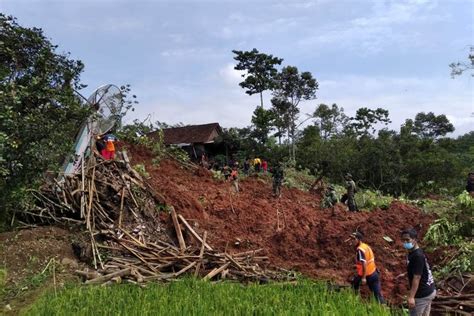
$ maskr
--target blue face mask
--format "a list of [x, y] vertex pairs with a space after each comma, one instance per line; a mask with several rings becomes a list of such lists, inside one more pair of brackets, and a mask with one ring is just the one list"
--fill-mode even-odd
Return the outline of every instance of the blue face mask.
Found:
[[403, 247], [408, 250], [412, 249], [414, 247], [413, 243], [409, 242], [405, 242], [404, 244], [403, 242]]

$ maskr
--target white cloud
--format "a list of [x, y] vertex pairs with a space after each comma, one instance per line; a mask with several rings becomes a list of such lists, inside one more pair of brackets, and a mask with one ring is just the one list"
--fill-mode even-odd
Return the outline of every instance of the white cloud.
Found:
[[391, 1], [389, 2], [375, 1], [371, 12], [365, 16], [359, 17], [345, 21], [332, 23], [322, 28], [318, 33], [320, 35], [313, 35], [300, 39], [297, 43], [302, 47], [324, 46], [329, 44], [339, 46], [354, 51], [358, 54], [362, 55], [378, 53], [390, 47], [420, 47], [428, 44], [423, 35], [412, 26], [449, 19], [449, 14], [440, 15], [432, 12], [436, 6], [436, 2], [409, 0], [403, 1]]
[[[325, 79], [320, 82], [320, 92], [318, 96], [317, 104], [322, 103], [330, 104], [335, 103], [345, 108], [348, 115], [353, 115], [358, 108], [363, 107], [375, 108], [380, 107], [388, 109], [393, 123], [390, 128], [397, 129], [408, 118], [414, 118], [418, 112], [433, 112], [438, 115], [445, 113], [457, 129], [454, 135], [465, 133], [470, 125], [470, 130], [474, 130], [474, 119], [471, 115], [474, 110], [473, 96], [474, 98], [473, 82], [466, 80], [453, 80], [448, 77], [431, 77], [427, 78], [417, 77], [373, 77], [356, 75]], [[314, 109], [315, 102], [304, 106], [307, 113]]]
[[236, 87], [243, 79], [242, 75], [246, 73], [243, 71], [239, 71], [234, 69], [235, 65], [231, 63], [230, 63], [218, 70], [220, 78], [223, 79], [226, 84], [233, 87]]

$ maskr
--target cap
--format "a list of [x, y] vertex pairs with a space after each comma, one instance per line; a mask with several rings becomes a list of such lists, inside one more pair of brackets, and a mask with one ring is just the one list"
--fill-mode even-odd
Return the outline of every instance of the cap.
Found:
[[352, 236], [359, 240], [363, 239], [363, 234], [361, 232], [357, 231], [354, 232], [350, 235]]

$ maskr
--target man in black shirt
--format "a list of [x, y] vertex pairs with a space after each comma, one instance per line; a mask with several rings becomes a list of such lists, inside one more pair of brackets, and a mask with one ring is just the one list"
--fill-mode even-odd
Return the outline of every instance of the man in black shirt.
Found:
[[407, 263], [407, 271], [409, 283], [408, 304], [410, 312], [410, 316], [428, 316], [430, 313], [431, 303], [436, 295], [436, 290], [434, 280], [428, 262], [424, 253], [417, 243], [417, 232], [413, 229], [409, 229], [402, 232], [401, 237], [404, 248], [408, 250]]

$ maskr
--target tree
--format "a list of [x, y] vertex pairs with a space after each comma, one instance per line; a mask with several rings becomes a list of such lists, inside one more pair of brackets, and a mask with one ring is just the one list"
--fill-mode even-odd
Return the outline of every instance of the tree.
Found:
[[0, 171], [2, 175], [0, 182], [0, 209], [4, 219], [7, 214], [21, 205], [25, 190], [37, 181], [45, 170], [58, 166], [72, 149], [75, 134], [83, 121], [92, 112], [89, 108], [83, 107], [74, 90], [78, 90], [84, 87], [78, 80], [84, 66], [82, 62], [70, 59], [68, 55], [56, 53], [56, 47], [44, 35], [40, 28], [26, 28], [18, 25], [15, 18], [0, 14], [0, 87]]
[[327, 139], [341, 131], [348, 123], [349, 119], [345, 114], [343, 108], [338, 108], [337, 104], [333, 104], [330, 108], [327, 104], [321, 104], [314, 110], [313, 117], [317, 119], [317, 123], [319, 124], [319, 128], [322, 134], [323, 139]]
[[436, 115], [432, 112], [427, 113], [421, 112], [415, 116], [413, 131], [423, 138], [437, 138], [445, 135], [455, 130], [454, 126], [450, 123], [448, 118], [444, 114], [440, 115]]
[[231, 51], [236, 55], [234, 58], [238, 63], [233, 69], [247, 72], [241, 75], [245, 80], [238, 84], [243, 88], [248, 90], [244, 91], [250, 95], [258, 93], [260, 94], [260, 99], [261, 107], [263, 107], [263, 91], [273, 89], [274, 85], [274, 78], [277, 74], [277, 70], [274, 66], [282, 64], [283, 59], [275, 57], [260, 52], [255, 48], [251, 51], [239, 51], [235, 50]]
[[474, 76], [474, 72], [472, 72], [473, 69], [474, 71], [474, 46], [470, 46], [470, 54], [468, 55], [469, 61], [470, 62], [454, 62], [449, 65], [451, 69], [451, 76], [453, 79], [457, 76], [461, 75], [466, 71], [470, 70], [471, 72], [471, 76]]
[[251, 121], [253, 125], [253, 129], [251, 133], [252, 137], [254, 137], [261, 144], [265, 144], [268, 140], [269, 133], [273, 130], [275, 117], [275, 113], [270, 110], [266, 110], [262, 107], [257, 106], [253, 113]]
[[389, 118], [389, 111], [381, 108], [378, 108], [374, 110], [364, 107], [358, 109], [355, 117], [351, 118], [353, 122], [351, 125], [359, 136], [369, 136], [369, 129], [373, 134], [375, 131], [375, 124], [382, 123], [386, 125], [391, 122]]
[[305, 72], [299, 73], [297, 67], [288, 66], [283, 68], [281, 72], [276, 77], [276, 85], [273, 94], [275, 94], [271, 104], [280, 106], [279, 112], [281, 113], [284, 118], [282, 121], [287, 124], [286, 129], [288, 138], [291, 142], [290, 155], [290, 159], [295, 160], [295, 150], [296, 122], [298, 118], [299, 110], [298, 105], [303, 100], [311, 100], [316, 98], [316, 92], [318, 88], [318, 83], [310, 72]]

